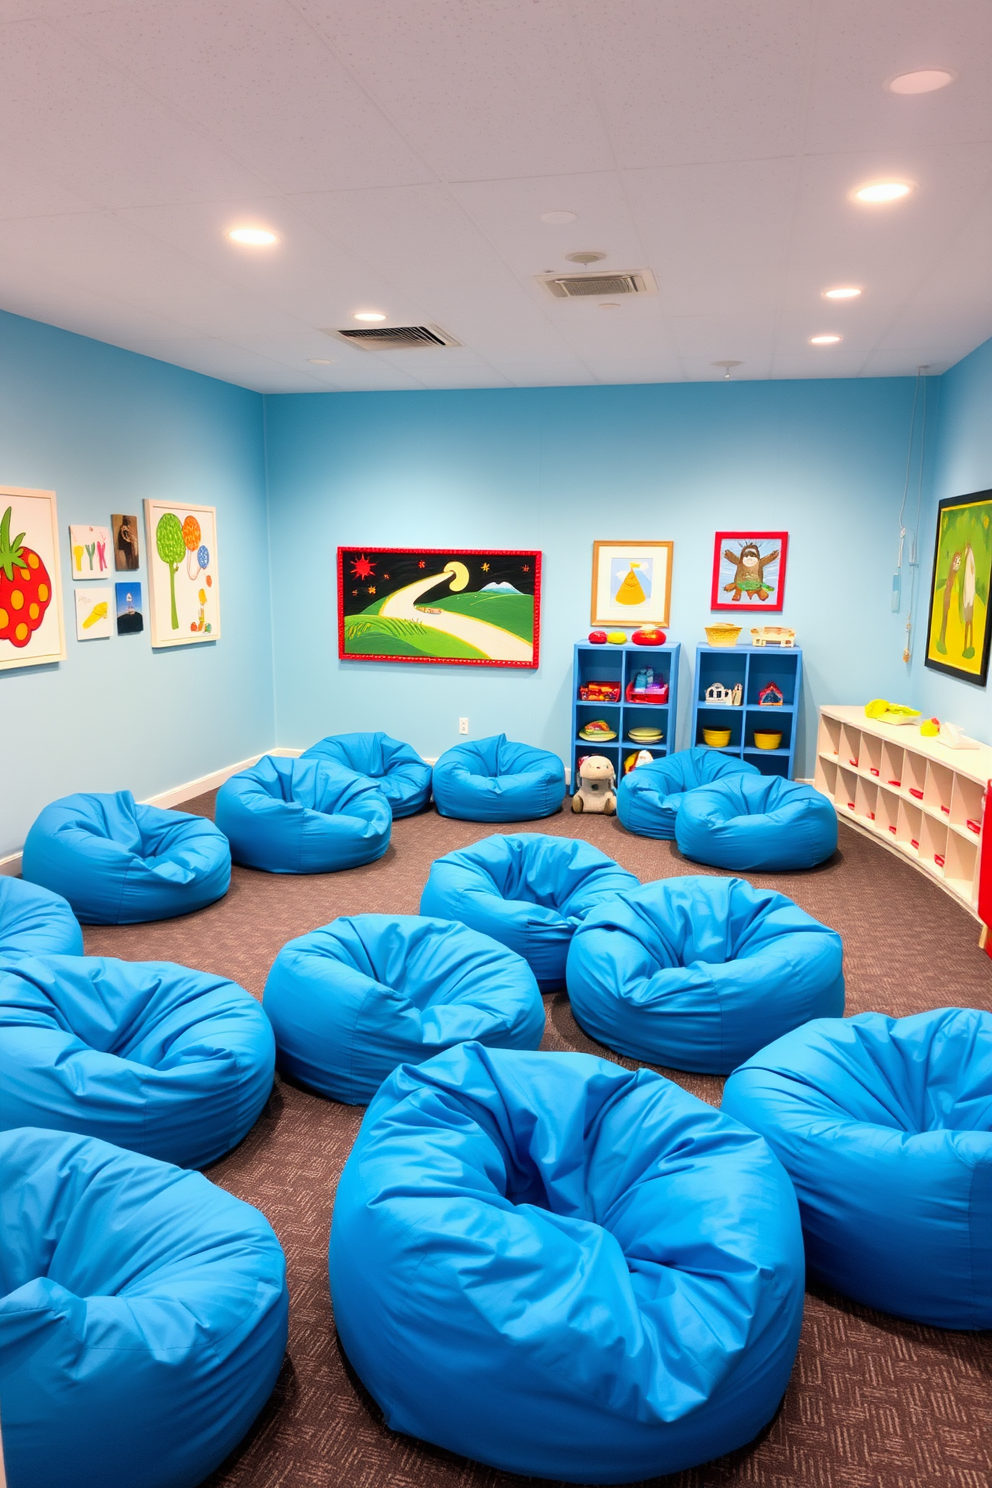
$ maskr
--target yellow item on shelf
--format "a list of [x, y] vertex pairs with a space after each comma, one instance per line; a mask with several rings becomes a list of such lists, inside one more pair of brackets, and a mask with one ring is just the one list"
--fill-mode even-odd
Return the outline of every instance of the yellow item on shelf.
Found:
[[704, 627], [708, 643], [713, 646], [732, 646], [736, 644], [741, 632], [741, 626], [728, 623], [719, 623]]
[[704, 743], [711, 747], [720, 748], [725, 747], [730, 744], [731, 733], [731, 729], [710, 729], [704, 728], [703, 733]]
[[780, 747], [782, 739], [782, 732], [774, 732], [754, 731], [753, 738], [755, 747], [768, 750], [777, 749]]
[[920, 711], [904, 705], [893, 704], [882, 698], [875, 698], [865, 705], [865, 715], [872, 720], [892, 725], [905, 725], [920, 717]]
[[940, 725], [937, 720], [931, 718], [923, 722], [920, 726], [920, 732], [923, 737], [937, 737], [940, 732]]
[[620, 645], [626, 644], [628, 640], [628, 636], [624, 631], [609, 631], [606, 638], [608, 643]]

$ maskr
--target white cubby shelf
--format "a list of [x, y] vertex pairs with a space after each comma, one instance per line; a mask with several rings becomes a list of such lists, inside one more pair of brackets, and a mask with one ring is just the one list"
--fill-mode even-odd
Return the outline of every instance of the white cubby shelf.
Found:
[[983, 810], [987, 783], [992, 779], [992, 747], [981, 745], [975, 749], [955, 749], [921, 734], [918, 724], [889, 725], [867, 718], [861, 705], [834, 705], [820, 708], [815, 785], [833, 800], [839, 816], [880, 840], [936, 881], [972, 913], [976, 913]]

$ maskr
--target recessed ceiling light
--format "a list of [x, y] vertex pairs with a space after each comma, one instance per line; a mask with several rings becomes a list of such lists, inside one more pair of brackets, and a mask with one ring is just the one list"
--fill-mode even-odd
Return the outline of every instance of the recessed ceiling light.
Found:
[[610, 310], [620, 308], [619, 303], [617, 302], [600, 302], [599, 308], [610, 309]]
[[915, 183], [903, 181], [881, 181], [868, 183], [854, 189], [851, 194], [852, 198], [865, 204], [884, 204], [905, 198], [913, 191]]
[[822, 297], [835, 301], [840, 301], [853, 299], [859, 297], [862, 293], [862, 288], [854, 286], [839, 286], [822, 291]]
[[385, 321], [386, 317], [384, 313], [373, 311], [355, 312], [352, 316], [353, 319], [360, 322], [377, 323]]
[[574, 222], [577, 218], [577, 213], [566, 210], [551, 210], [541, 214], [540, 219], [543, 223], [550, 225], [565, 225]]
[[273, 246], [278, 240], [278, 235], [270, 230], [257, 227], [241, 226], [229, 230], [227, 235], [230, 240], [241, 245], [252, 246]]
[[606, 253], [602, 251], [586, 250], [588, 251], [579, 251], [565, 255], [567, 261], [585, 266], [595, 262], [601, 261], [606, 258]]
[[815, 345], [828, 345], [835, 344], [841, 341], [842, 337], [837, 334], [819, 334], [809, 338], [810, 344]]
[[902, 95], [910, 95], [921, 94], [939, 90], [954, 81], [954, 74], [945, 69], [922, 69], [901, 74], [890, 80], [886, 85], [890, 92]]
[[323, 358], [308, 358], [308, 363], [314, 365], [322, 366], [333, 365], [334, 363], [333, 359]]

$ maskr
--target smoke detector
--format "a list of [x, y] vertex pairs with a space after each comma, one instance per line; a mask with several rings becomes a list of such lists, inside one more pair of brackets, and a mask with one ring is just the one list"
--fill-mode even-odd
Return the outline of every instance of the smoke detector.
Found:
[[383, 326], [352, 328], [322, 328], [324, 334], [370, 351], [391, 351], [410, 348], [458, 347], [462, 343], [436, 325], [415, 326], [387, 327]]
[[657, 294], [657, 284], [652, 271], [646, 269], [632, 272], [594, 272], [570, 275], [536, 275], [537, 281], [553, 298], [562, 299], [595, 297], [599, 298], [638, 294]]

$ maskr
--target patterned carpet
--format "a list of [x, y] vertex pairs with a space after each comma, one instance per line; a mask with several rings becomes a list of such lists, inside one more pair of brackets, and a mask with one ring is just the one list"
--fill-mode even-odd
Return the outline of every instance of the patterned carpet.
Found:
[[[292, 1303], [289, 1351], [275, 1392], [249, 1436], [209, 1482], [211, 1488], [504, 1488], [522, 1481], [388, 1431], [336, 1345], [325, 1262], [335, 1187], [363, 1115], [361, 1109], [335, 1104], [280, 1080], [260, 1121], [237, 1150], [208, 1171], [212, 1180], [263, 1210], [273, 1225], [287, 1254]], [[827, 1293], [809, 1292], [795, 1373], [778, 1416], [757, 1442], [733, 1455], [660, 1481], [668, 1488], [758, 1485], [769, 1488], [987, 1488], [992, 1475], [992, 1335], [944, 1332], [901, 1322]], [[840, 850], [827, 866], [801, 875], [751, 875], [754, 883], [778, 888], [844, 936], [849, 1013], [872, 1009], [899, 1015], [952, 1003], [992, 1009], [992, 962], [978, 951], [976, 923], [916, 870], [843, 825]], [[235, 868], [230, 893], [219, 904], [188, 918], [151, 925], [86, 929], [86, 952], [135, 959], [169, 959], [232, 977], [260, 998], [268, 969], [284, 941], [343, 914], [371, 912], [415, 913], [432, 859], [489, 834], [485, 826], [444, 820], [431, 812], [395, 824], [391, 847], [378, 863], [342, 874], [294, 878]], [[674, 846], [628, 835], [615, 820], [564, 815], [520, 828], [588, 838], [644, 881], [691, 871]], [[563, 994], [548, 998], [544, 1048], [610, 1054], [578, 1030]], [[719, 1104], [721, 1080], [664, 1071], [704, 1100]], [[185, 808], [212, 815], [213, 795], [205, 795]]]

